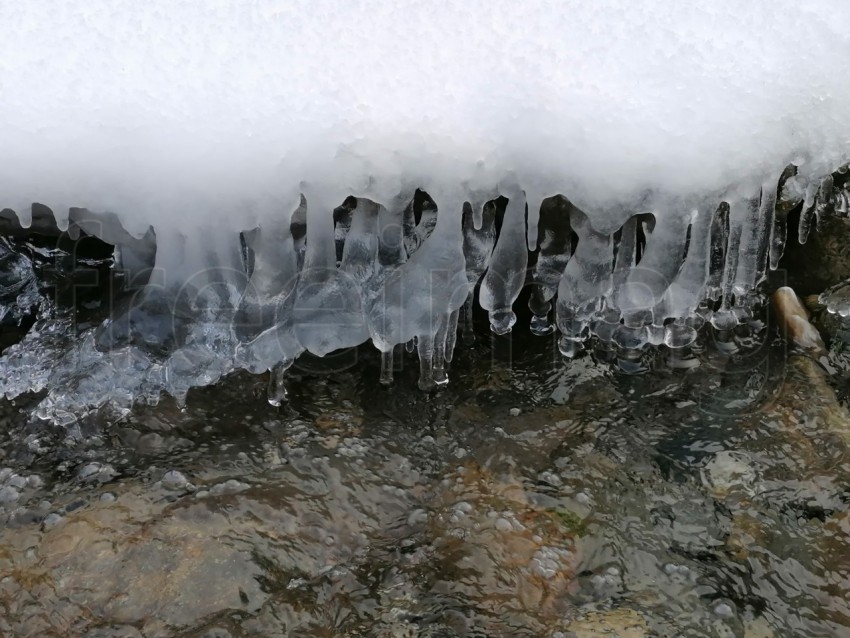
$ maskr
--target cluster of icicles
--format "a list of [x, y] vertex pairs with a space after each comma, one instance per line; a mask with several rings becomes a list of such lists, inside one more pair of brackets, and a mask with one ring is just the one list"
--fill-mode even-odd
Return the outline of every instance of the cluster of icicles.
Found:
[[470, 336], [475, 291], [495, 334], [509, 333], [516, 320], [512, 307], [525, 285], [530, 285], [531, 331], [540, 336], [559, 331], [559, 348], [566, 357], [576, 356], [591, 337], [631, 350], [654, 344], [683, 349], [693, 343], [704, 323], [725, 331], [748, 319], [760, 283], [779, 263], [786, 241], [788, 213], [799, 208], [799, 241], [805, 242], [813, 222], [830, 215], [847, 216], [850, 205], [848, 166], [810, 184], [791, 165], [752, 196], [675, 206], [657, 201], [616, 228], [603, 229], [562, 195], [542, 200], [537, 219], [535, 250], [527, 250], [528, 212], [525, 194], [520, 186], [487, 193], [466, 193], [447, 199], [412, 191], [385, 205], [352, 196], [336, 207], [319, 193], [306, 192], [294, 213], [264, 220], [258, 228], [244, 233], [201, 233], [196, 237], [149, 234], [140, 240], [127, 235], [115, 216], [97, 216], [80, 209], [71, 210], [70, 225], [116, 245], [116, 259], [134, 278], [144, 271], [145, 282], [108, 321], [51, 348], [44, 348], [45, 338], [61, 341], [62, 327], [41, 318], [22, 342], [8, 349], [0, 361], [0, 392], [10, 397], [29, 390], [51, 390], [41, 413], [47, 418], [65, 420], [81, 407], [157, 400], [162, 389], [183, 401], [190, 387], [213, 383], [236, 368], [271, 373], [269, 401], [277, 404], [285, 398], [283, 374], [304, 351], [320, 356], [370, 340], [382, 353], [381, 382], [392, 383], [394, 350], [403, 344], [416, 348], [420, 362], [419, 386], [426, 391], [449, 382], [445, 365], [451, 361], [461, 318], [464, 336]]

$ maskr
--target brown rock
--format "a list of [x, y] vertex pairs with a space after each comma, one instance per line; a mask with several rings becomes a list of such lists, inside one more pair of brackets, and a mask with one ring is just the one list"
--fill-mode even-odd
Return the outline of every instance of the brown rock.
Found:
[[775, 292], [772, 298], [772, 303], [781, 328], [788, 339], [803, 349], [819, 354], [825, 352], [825, 346], [817, 330], [810, 322], [809, 314], [803, 304], [794, 291], [788, 287], [782, 287]]

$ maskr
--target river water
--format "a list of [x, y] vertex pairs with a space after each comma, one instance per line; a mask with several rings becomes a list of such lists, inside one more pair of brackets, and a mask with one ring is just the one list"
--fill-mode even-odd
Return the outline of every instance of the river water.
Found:
[[848, 507], [850, 420], [820, 363], [787, 347], [766, 317], [732, 334], [706, 329], [688, 354], [654, 351], [636, 359], [602, 348], [565, 363], [551, 338], [531, 337], [523, 327], [509, 339], [493, 337], [479, 325], [477, 342], [457, 352], [448, 388], [430, 395], [417, 391], [415, 355], [402, 356], [390, 389], [378, 385], [379, 358], [367, 346], [325, 361], [303, 358], [289, 379], [290, 402], [280, 409], [265, 402], [265, 378], [239, 374], [191, 393], [184, 409], [167, 400], [120, 415], [102, 411], [65, 430], [27, 417], [36, 396], [0, 404], [0, 635], [115, 637], [514, 637], [803, 637], [850, 636], [850, 513]]

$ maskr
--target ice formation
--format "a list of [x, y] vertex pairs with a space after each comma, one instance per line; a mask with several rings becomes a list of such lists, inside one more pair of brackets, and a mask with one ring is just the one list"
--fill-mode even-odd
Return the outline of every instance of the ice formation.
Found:
[[[814, 220], [849, 211], [846, 164], [850, 151], [850, 88], [843, 69], [850, 58], [850, 5], [826, 1], [684, 2], [463, 2], [219, 1], [204, 3], [37, 0], [21, 6], [0, 5], [0, 132], [5, 160], [0, 168], [0, 227], [9, 232], [88, 234], [113, 245], [130, 294], [108, 321], [71, 336], [62, 316], [45, 307], [24, 341], [3, 353], [0, 391], [11, 397], [24, 391], [55, 388], [42, 403], [42, 415], [65, 422], [86, 406], [157, 399], [162, 389], [182, 399], [190, 387], [214, 382], [235, 368], [271, 372], [271, 400], [283, 400], [283, 373], [303, 351], [320, 356], [370, 340], [383, 353], [382, 381], [391, 382], [395, 347], [414, 343], [421, 362], [420, 385], [426, 389], [445, 384], [461, 316], [466, 339], [475, 292], [496, 333], [509, 332], [516, 321], [513, 306], [524, 286], [531, 285], [532, 330], [539, 335], [559, 330], [562, 353], [574, 356], [591, 336], [634, 350], [650, 343], [685, 348], [705, 321], [724, 331], [742, 320], [767, 269], [777, 267], [785, 243], [789, 210], [802, 209], [797, 236], [804, 241]], [[25, 257], [0, 244], [0, 266], [12, 264], [0, 284], [0, 302], [13, 319], [27, 311], [32, 288]]]

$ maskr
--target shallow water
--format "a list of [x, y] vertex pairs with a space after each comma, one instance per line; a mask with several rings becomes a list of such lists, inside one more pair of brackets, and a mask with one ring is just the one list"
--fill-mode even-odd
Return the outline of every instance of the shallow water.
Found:
[[412, 354], [404, 357], [392, 389], [378, 385], [379, 360], [368, 347], [326, 362], [303, 359], [289, 381], [290, 403], [280, 410], [266, 404], [264, 378], [237, 374], [210, 388], [191, 391], [184, 410], [167, 401], [120, 416], [101, 412], [67, 430], [29, 421], [26, 407], [38, 397], [0, 404], [0, 634], [11, 636], [155, 637], [302, 636], [424, 637], [479, 636], [746, 636], [850, 636], [850, 513], [848, 507], [850, 421], [817, 363], [789, 350], [769, 326], [735, 335], [707, 332], [687, 358], [661, 350], [635, 361], [601, 349], [565, 363], [552, 340], [515, 331], [512, 341], [478, 331], [478, 343], [457, 353], [448, 389], [429, 396], [416, 390], [417, 365]]

